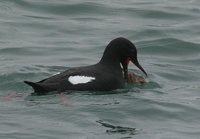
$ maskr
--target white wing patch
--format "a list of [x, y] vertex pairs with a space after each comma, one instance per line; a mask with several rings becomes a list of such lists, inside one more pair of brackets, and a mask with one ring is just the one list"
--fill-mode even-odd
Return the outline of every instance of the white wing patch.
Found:
[[74, 85], [78, 84], [82, 84], [90, 82], [96, 79], [94, 78], [96, 77], [82, 76], [77, 75], [75, 76], [70, 76], [68, 79], [69, 82]]

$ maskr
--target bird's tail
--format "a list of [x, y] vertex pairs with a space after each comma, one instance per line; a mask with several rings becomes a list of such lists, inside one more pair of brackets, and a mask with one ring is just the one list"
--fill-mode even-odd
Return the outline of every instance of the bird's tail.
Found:
[[25, 81], [23, 82], [29, 85], [33, 88], [35, 93], [43, 93], [49, 91], [47, 90], [42, 86], [38, 83], [36, 83], [28, 81]]

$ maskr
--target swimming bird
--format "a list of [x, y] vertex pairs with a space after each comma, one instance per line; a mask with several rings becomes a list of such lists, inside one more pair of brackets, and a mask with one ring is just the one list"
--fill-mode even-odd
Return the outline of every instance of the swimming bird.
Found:
[[35, 93], [45, 93], [53, 91], [57, 91], [59, 93], [67, 90], [86, 91], [109, 91], [122, 88], [125, 86], [125, 83], [128, 78], [128, 65], [130, 61], [133, 63], [147, 76], [147, 74], [138, 61], [137, 56], [137, 50], [135, 46], [132, 42], [125, 38], [120, 37], [113, 40], [107, 45], [105, 49], [102, 57], [98, 63], [93, 65], [82, 67], [71, 68], [65, 71], [58, 74], [42, 80], [37, 82], [23, 81], [29, 85], [33, 88]]

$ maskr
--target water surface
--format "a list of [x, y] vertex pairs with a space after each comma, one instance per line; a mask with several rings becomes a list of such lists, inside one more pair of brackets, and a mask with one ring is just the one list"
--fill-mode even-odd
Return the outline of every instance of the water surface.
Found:
[[[154, 0], [150, 1], [146, 0], [104, 1], [56, 0], [42, 0], [38, 1], [30, 0], [1, 0], [0, 5], [0, 110], [0, 138], [19, 139], [33, 139], [37, 138], [50, 139], [60, 138], [79, 139], [101, 139], [105, 138], [114, 139], [122, 139], [129, 138], [142, 139], [146, 138], [151, 139], [198, 139], [200, 135], [200, 83], [200, 23], [200, 1], [196, 0]], [[24, 84], [22, 80], [28, 80], [37, 81], [69, 68], [72, 67], [89, 65], [98, 62], [102, 55], [105, 46], [113, 39], [121, 36], [129, 39], [137, 45], [139, 60], [141, 64], [148, 73], [150, 82], [141, 86], [136, 85], [128, 86], [124, 89], [108, 92], [101, 95], [97, 94], [75, 92], [65, 95], [67, 102], [63, 103], [57, 94], [42, 96], [31, 96], [32, 89]], [[130, 65], [129, 69], [143, 76], [144, 76], [134, 65]]]

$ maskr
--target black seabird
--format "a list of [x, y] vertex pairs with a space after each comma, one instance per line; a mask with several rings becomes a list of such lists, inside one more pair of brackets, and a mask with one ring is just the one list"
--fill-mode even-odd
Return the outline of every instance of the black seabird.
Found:
[[53, 91], [58, 91], [58, 93], [68, 90], [87, 91], [109, 91], [121, 88], [123, 88], [125, 84], [126, 80], [128, 76], [128, 65], [129, 61], [130, 61], [136, 65], [140, 70], [144, 72], [145, 75], [148, 75], [139, 63], [137, 59], [137, 51], [135, 46], [132, 42], [127, 39], [121, 37], [113, 40], [109, 43], [105, 49], [105, 50], [101, 59], [98, 63], [90, 66], [73, 68], [67, 70], [58, 74], [42, 80], [38, 82], [36, 82], [24, 81], [24, 82], [32, 87], [36, 93], [45, 93]]

